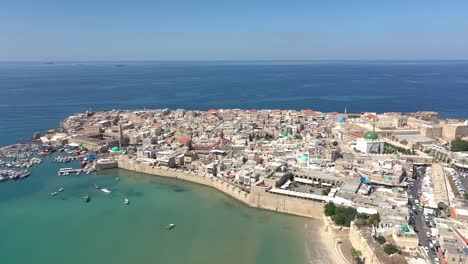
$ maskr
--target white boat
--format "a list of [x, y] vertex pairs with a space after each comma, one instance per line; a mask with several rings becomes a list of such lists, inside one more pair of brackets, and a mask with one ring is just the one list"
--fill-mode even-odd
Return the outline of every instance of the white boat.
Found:
[[168, 224], [166, 227], [166, 229], [170, 229], [169, 230], [175, 227], [175, 224]]
[[58, 194], [58, 192], [54, 192], [49, 195], [54, 196]]
[[61, 188], [57, 191], [60, 192], [61, 192], [65, 189], [63, 188]]
[[110, 194], [111, 192], [111, 190], [104, 188], [100, 189], [103, 190], [101, 191], [107, 194]]
[[129, 204], [129, 201], [126, 197], [124, 200], [124, 204], [127, 205]]

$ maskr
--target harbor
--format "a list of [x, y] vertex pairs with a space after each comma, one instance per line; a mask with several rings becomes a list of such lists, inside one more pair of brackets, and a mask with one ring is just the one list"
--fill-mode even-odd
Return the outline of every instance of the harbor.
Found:
[[[41, 165], [34, 168], [34, 173], [42, 177], [31, 177], [22, 183], [23, 193], [12, 183], [0, 184], [0, 211], [9, 213], [2, 216], [0, 232], [6, 239], [0, 240], [2, 259], [6, 263], [25, 263], [32, 259], [38, 263], [57, 263], [54, 260], [67, 258], [67, 263], [74, 264], [101, 261], [105, 263], [121, 264], [138, 261], [142, 259], [156, 259], [164, 263], [191, 263], [187, 258], [196, 258], [205, 263], [213, 262], [230, 264], [249, 263], [249, 255], [240, 255], [228, 261], [224, 257], [234, 251], [263, 253], [257, 259], [258, 263], [305, 263], [302, 229], [304, 219], [247, 208], [224, 195], [198, 185], [121, 170], [107, 170], [77, 177], [58, 177], [56, 173], [58, 164], [51, 163], [52, 157], [47, 157]], [[187, 247], [195, 241], [200, 248], [197, 253], [187, 255], [178, 253], [181, 247]], [[17, 254], [17, 244], [30, 248], [27, 254]], [[257, 237], [247, 243], [236, 243], [255, 232]], [[251, 250], [262, 241], [266, 241], [268, 249]], [[32, 232], [35, 236], [47, 238], [42, 244], [30, 239]], [[205, 248], [225, 253], [218, 256], [209, 255]], [[97, 248], [89, 243], [92, 237], [94, 243], [110, 246]], [[107, 194], [95, 188], [95, 184], [112, 192]], [[58, 254], [44, 254], [49, 248], [55, 248]], [[171, 231], [164, 229], [170, 222], [176, 225]], [[221, 236], [212, 230], [225, 230], [227, 225], [230, 229], [223, 231]], [[115, 252], [122, 247], [126, 249], [119, 253]], [[21, 228], [11, 229], [15, 225], [21, 225]], [[139, 242], [128, 244], [129, 240]], [[85, 199], [85, 195], [90, 199], [88, 203]], [[284, 251], [294, 255], [287, 256]], [[268, 222], [261, 223], [266, 217]], [[54, 192], [58, 193], [54, 196], [49, 195]], [[222, 242], [228, 236], [230, 240]], [[125, 198], [130, 202], [125, 205]], [[57, 192], [61, 188], [65, 189], [61, 192]], [[196, 217], [199, 221], [192, 221]]]

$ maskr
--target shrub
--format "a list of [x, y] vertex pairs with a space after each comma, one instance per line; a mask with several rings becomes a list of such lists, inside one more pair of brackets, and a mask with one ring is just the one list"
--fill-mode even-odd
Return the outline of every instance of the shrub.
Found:
[[382, 244], [386, 243], [386, 241], [385, 237], [378, 235], [380, 236], [375, 236], [374, 238], [378, 243], [382, 245]]
[[389, 255], [391, 255], [395, 253], [399, 253], [399, 252], [398, 248], [394, 245], [390, 243], [386, 245], [385, 244], [384, 251], [385, 253]]

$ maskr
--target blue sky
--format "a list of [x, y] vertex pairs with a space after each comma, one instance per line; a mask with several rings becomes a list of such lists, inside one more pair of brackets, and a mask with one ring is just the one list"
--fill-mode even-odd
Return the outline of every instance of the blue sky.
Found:
[[82, 0], [78, 1], [56, 0], [0, 0], [0, 60], [246, 60], [269, 59], [273, 60], [356, 59], [468, 59], [468, 1], [398, 0], [389, 1], [337, 0], [317, 1], [233, 0], [229, 1], [179, 0], [158, 1], [128, 0]]

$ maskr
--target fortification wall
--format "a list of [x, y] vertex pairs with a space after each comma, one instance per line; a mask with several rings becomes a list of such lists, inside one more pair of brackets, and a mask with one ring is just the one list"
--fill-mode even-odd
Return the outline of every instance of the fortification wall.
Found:
[[352, 223], [350, 228], [349, 237], [351, 243], [354, 248], [361, 251], [362, 253], [362, 257], [365, 261], [366, 264], [381, 264], [373, 250], [362, 235], [357, 227]]
[[262, 192], [248, 193], [233, 185], [218, 178], [205, 174], [201, 174], [163, 167], [152, 166], [125, 158], [118, 158], [118, 168], [134, 171], [147, 174], [183, 180], [208, 186], [216, 189], [243, 203], [248, 206], [263, 209], [284, 213], [302, 216], [310, 218], [322, 219], [323, 211], [323, 203], [291, 197], [277, 195], [266, 192]]

